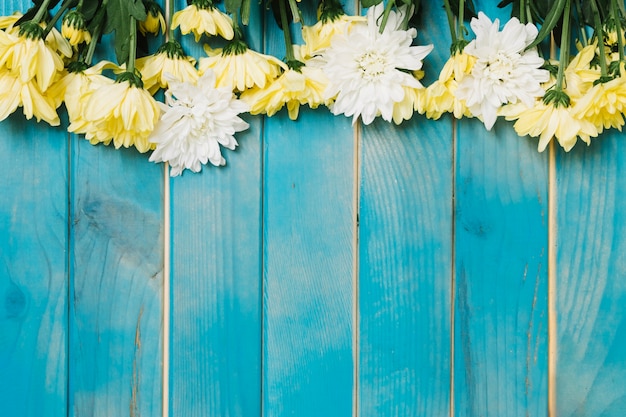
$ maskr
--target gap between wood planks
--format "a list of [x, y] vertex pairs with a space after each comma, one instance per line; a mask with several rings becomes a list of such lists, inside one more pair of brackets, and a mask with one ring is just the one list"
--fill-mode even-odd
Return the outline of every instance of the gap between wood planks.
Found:
[[163, 240], [163, 281], [162, 304], [163, 325], [162, 334], [163, 341], [162, 376], [162, 417], [169, 417], [169, 380], [170, 358], [170, 290], [171, 286], [170, 261], [171, 246], [170, 239], [170, 229], [171, 225], [170, 208], [170, 189], [169, 164], [165, 161], [163, 172]]

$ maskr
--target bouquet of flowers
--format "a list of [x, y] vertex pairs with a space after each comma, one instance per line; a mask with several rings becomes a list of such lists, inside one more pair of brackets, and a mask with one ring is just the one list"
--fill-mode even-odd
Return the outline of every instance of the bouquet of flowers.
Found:
[[[221, 147], [236, 148], [235, 134], [249, 128], [240, 114], [273, 116], [286, 106], [289, 119], [297, 120], [300, 106], [326, 107], [335, 115], [344, 115], [367, 126], [377, 118], [398, 124], [419, 114], [435, 120], [450, 112], [453, 118], [476, 117], [490, 130], [500, 117], [511, 122], [519, 136], [538, 137], [538, 149], [542, 152], [553, 138], [568, 152], [579, 139], [588, 144], [606, 129], [623, 127], [626, 96], [624, 85], [624, 3], [616, 0], [503, 0], [499, 7], [511, 7], [511, 19], [502, 23], [476, 10], [472, 0], [444, 0], [442, 9], [447, 14], [451, 39], [450, 57], [432, 84], [422, 85], [422, 65], [434, 46], [417, 44], [419, 0], [361, 0], [363, 14], [347, 15], [339, 0], [319, 0], [316, 21], [306, 25], [297, 0], [267, 0], [284, 37], [285, 57], [275, 57], [252, 50], [246, 40], [245, 26], [258, 16], [251, 12], [250, 0], [228, 0], [218, 5], [212, 0], [190, 0], [185, 8], [176, 11], [172, 0], [159, 4], [152, 0], [34, 0], [31, 9], [0, 18], [0, 121], [21, 108], [25, 117], [59, 126], [58, 109], [64, 104], [69, 120], [68, 131], [83, 136], [92, 143], [136, 148], [141, 153], [150, 152], [150, 161], [170, 163], [172, 177], [188, 169], [197, 173], [204, 164], [225, 165]], [[202, 44], [207, 56], [196, 59], [187, 55], [176, 37], [176, 30]], [[112, 36], [116, 62], [94, 59], [101, 37]], [[146, 36], [158, 36], [163, 42], [153, 53], [144, 49]], [[302, 44], [294, 44], [293, 30], [299, 30]], [[212, 42], [221, 37], [220, 48]]]

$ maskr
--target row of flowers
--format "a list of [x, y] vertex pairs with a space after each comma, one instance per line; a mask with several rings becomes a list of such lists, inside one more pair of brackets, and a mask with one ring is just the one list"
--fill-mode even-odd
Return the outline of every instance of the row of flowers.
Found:
[[[626, 82], [624, 62], [623, 5], [611, 0], [606, 8], [594, 7], [589, 14], [597, 24], [591, 37], [582, 30], [573, 59], [568, 56], [573, 10], [582, 3], [571, 0], [556, 0], [543, 18], [541, 31], [532, 22], [531, 7], [520, 7], [520, 13], [502, 25], [480, 12], [471, 18], [472, 40], [465, 40], [464, 1], [455, 12], [445, 0], [452, 39], [451, 55], [435, 82], [425, 87], [421, 82], [423, 62], [434, 46], [413, 45], [418, 31], [408, 26], [416, 10], [412, 1], [396, 7], [395, 2], [372, 4], [364, 16], [347, 16], [337, 0], [321, 0], [318, 22], [311, 26], [301, 25], [303, 44], [292, 46], [289, 23], [299, 19], [293, 0], [275, 0], [276, 15], [285, 35], [286, 60], [252, 51], [246, 42], [236, 13], [229, 17], [209, 0], [192, 0], [189, 6], [175, 13], [170, 3], [166, 13], [153, 1], [130, 0], [111, 5], [105, 1], [64, 1], [56, 17], [47, 18], [51, 0], [38, 1], [31, 12], [0, 18], [0, 121], [21, 108], [26, 118], [59, 125], [58, 109], [64, 104], [70, 121], [67, 131], [83, 135], [93, 144], [101, 143], [151, 152], [150, 161], [170, 163], [172, 177], [187, 169], [198, 173], [203, 164], [225, 165], [221, 147], [236, 148], [235, 134], [249, 128], [241, 113], [273, 115], [286, 106], [289, 117], [296, 120], [302, 104], [314, 108], [326, 105], [334, 115], [345, 115], [368, 126], [376, 117], [399, 124], [418, 113], [435, 120], [448, 112], [457, 118], [477, 117], [490, 131], [499, 117], [514, 122], [513, 127], [520, 136], [539, 137], [538, 149], [542, 152], [553, 138], [568, 152], [579, 139], [588, 144], [606, 129], [623, 127], [626, 101]], [[175, 30], [194, 35], [196, 42], [216, 36], [226, 39], [223, 48], [204, 47], [207, 56], [196, 60], [186, 54], [174, 35]], [[107, 31], [116, 31], [117, 64], [109, 61], [92, 62], [98, 39]], [[137, 33], [166, 33], [166, 42], [153, 54], [137, 58]], [[559, 59], [544, 59], [538, 46], [559, 23], [561, 34]], [[55, 30], [55, 18], [63, 16], [61, 31]], [[165, 90], [163, 103], [153, 97], [161, 89]]]

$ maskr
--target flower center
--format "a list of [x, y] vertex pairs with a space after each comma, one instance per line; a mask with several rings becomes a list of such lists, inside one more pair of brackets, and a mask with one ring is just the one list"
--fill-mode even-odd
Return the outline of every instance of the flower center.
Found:
[[517, 60], [516, 57], [509, 54], [499, 52], [485, 63], [484, 74], [489, 80], [500, 83], [505, 82], [511, 78], [516, 65]]
[[386, 57], [375, 51], [368, 51], [361, 55], [356, 60], [363, 79], [370, 81], [375, 80], [385, 73], [388, 65]]

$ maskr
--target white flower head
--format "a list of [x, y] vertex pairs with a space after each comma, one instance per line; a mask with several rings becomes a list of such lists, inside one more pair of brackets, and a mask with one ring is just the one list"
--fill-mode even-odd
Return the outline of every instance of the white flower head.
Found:
[[533, 42], [539, 32], [533, 24], [521, 24], [517, 18], [511, 18], [499, 32], [499, 19], [492, 21], [483, 13], [479, 11], [478, 18], [472, 18], [471, 26], [476, 36], [464, 49], [464, 53], [475, 57], [476, 61], [469, 75], [465, 76], [456, 90], [457, 98], [465, 101], [472, 114], [482, 119], [487, 129], [491, 129], [495, 123], [498, 109], [504, 104], [522, 102], [531, 108], [537, 97], [542, 97], [545, 92], [540, 84], [549, 81], [549, 71], [540, 68], [545, 62], [539, 55], [536, 48], [525, 50], [527, 46]]
[[162, 104], [163, 114], [149, 140], [157, 146], [150, 158], [150, 162], [169, 162], [171, 167], [170, 176], [179, 176], [185, 168], [198, 173], [202, 164], [209, 162], [216, 166], [225, 165], [225, 160], [222, 156], [220, 145], [233, 150], [238, 144], [233, 134], [247, 129], [249, 125], [237, 115], [248, 110], [248, 105], [236, 98], [229, 87], [215, 88], [216, 78], [213, 70], [207, 70], [197, 83], [181, 82], [172, 78], [169, 82], [169, 88], [165, 95], [166, 104]]
[[395, 104], [404, 100], [405, 87], [419, 88], [422, 84], [409, 72], [421, 69], [423, 59], [433, 49], [433, 45], [423, 46], [411, 46], [413, 39], [416, 35], [415, 29], [404, 30], [398, 29], [402, 21], [402, 12], [391, 11], [383, 33], [378, 30], [383, 10], [383, 3], [370, 8], [367, 13], [367, 23], [356, 23], [350, 32], [335, 35], [331, 41], [331, 46], [324, 51], [322, 59], [324, 63], [322, 67], [329, 80], [329, 85], [325, 92], [325, 98], [335, 100], [330, 109], [335, 115], [342, 114], [353, 117], [354, 124], [360, 115], [364, 124], [370, 124], [376, 116], [381, 115], [385, 121], [391, 121]]

